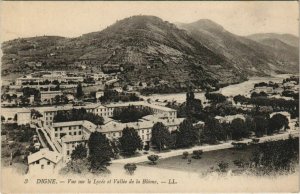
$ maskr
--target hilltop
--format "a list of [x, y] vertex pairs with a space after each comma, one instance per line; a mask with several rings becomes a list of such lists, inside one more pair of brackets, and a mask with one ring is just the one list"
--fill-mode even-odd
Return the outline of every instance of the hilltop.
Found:
[[123, 19], [101, 31], [88, 33], [76, 38], [68, 38], [53, 36], [47, 36], [17, 39], [3, 43], [2, 72], [2, 77], [10, 76], [10, 77], [41, 70], [58, 70], [81, 71], [81, 65], [86, 66], [88, 71], [93, 70], [101, 70], [105, 66], [121, 65], [123, 70], [119, 77], [122, 85], [146, 82], [149, 87], [156, 87], [163, 81], [163, 87], [170, 92], [186, 90], [190, 86], [197, 88], [210, 88], [240, 82], [253, 75], [267, 75], [273, 72], [277, 73], [294, 71], [297, 63], [294, 52], [287, 54], [291, 48], [287, 45], [284, 51], [274, 49], [270, 46], [247, 38], [235, 35], [227, 31], [220, 25], [208, 20], [202, 20], [189, 24], [179, 24], [180, 29], [174, 24], [163, 20], [157, 17], [140, 15]]
[[[295, 46], [298, 42], [298, 37], [290, 35], [267, 34], [263, 35], [263, 34], [244, 37], [236, 35], [228, 31], [218, 24], [210, 20], [203, 19], [192, 23], [186, 24], [178, 24], [179, 27], [188, 31], [191, 37], [198, 41], [217, 54], [222, 55], [241, 71], [248, 75], [268, 75], [272, 73], [290, 73], [298, 70], [298, 49], [284, 42], [288, 42]], [[273, 43], [265, 39], [267, 37], [273, 37]]]

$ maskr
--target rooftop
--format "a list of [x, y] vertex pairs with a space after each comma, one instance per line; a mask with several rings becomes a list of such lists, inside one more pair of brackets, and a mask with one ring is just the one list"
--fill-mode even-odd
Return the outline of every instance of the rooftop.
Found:
[[104, 125], [100, 126], [99, 132], [114, 132], [121, 131], [126, 127], [138, 129], [147, 129], [152, 128], [154, 124], [158, 122], [162, 122], [165, 126], [178, 126], [184, 119], [185, 118], [166, 119], [158, 119], [158, 118], [154, 120], [145, 120], [141, 119], [137, 122], [121, 123], [116, 121], [112, 121]]
[[155, 105], [156, 104], [152, 104], [142, 101], [136, 101], [134, 102], [118, 103], [113, 103], [105, 105], [107, 107], [111, 108], [120, 107], [124, 107], [132, 105], [137, 106], [145, 106], [150, 108], [162, 110], [167, 111], [174, 111], [176, 110], [167, 107]]
[[57, 93], [61, 93], [63, 92], [59, 90], [57, 91], [40, 91], [41, 94], [48, 94]]
[[85, 136], [81, 135], [67, 135], [63, 137], [62, 138], [62, 142], [65, 143], [69, 142], [80, 141], [87, 140], [87, 138]]
[[28, 156], [28, 164], [30, 164], [34, 162], [43, 158], [45, 158], [55, 163], [55, 164], [58, 163], [61, 158], [61, 155], [57, 152], [51, 151], [47, 148], [44, 148], [39, 151]]
[[85, 120], [80, 120], [82, 121], [73, 121], [61, 122], [57, 122], [52, 124], [52, 127], [62, 127], [71, 126], [75, 126], [79, 125], [84, 127], [88, 129], [90, 131], [94, 131], [97, 127], [96, 125], [89, 121]]

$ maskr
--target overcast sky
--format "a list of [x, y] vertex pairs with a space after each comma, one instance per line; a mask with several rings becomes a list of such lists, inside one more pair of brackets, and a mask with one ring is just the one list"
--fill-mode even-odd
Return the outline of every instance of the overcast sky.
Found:
[[44, 35], [56, 35], [68, 37], [75, 37], [89, 32], [98, 31], [112, 24], [117, 20], [134, 15], [154, 15], [170, 22], [182, 22], [187, 23], [196, 21], [200, 19], [210, 19], [218, 23], [231, 32], [240, 35], [247, 35], [255, 33], [265, 33], [269, 32], [298, 34], [298, 2], [294, 1], [290, 2], [281, 2], [277, 1], [269, 2], [203, 2], [105, 2], [88, 2], [84, 1], [66, 2], [13, 2], [6, 1], [1, 3], [1, 27], [1, 40], [4, 41], [21, 37], [28, 37]]

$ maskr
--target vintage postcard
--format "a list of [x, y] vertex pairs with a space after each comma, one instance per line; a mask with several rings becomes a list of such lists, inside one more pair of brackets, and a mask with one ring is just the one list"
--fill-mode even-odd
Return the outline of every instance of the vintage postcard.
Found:
[[284, 192], [288, 193], [299, 192], [299, 1], [75, 1], [1, 1], [1, 193], [196, 193], [203, 192], [226, 193]]

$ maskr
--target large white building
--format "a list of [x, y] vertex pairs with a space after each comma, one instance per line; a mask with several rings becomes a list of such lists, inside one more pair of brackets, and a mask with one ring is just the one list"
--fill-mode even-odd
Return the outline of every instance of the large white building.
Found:
[[84, 105], [86, 106], [60, 106], [44, 108], [41, 111], [43, 115], [42, 120], [43, 124], [48, 125], [52, 125], [54, 116], [56, 115], [58, 111], [63, 110], [70, 110], [74, 108], [85, 108], [87, 111], [103, 117], [113, 117], [113, 115], [114, 109], [127, 107], [131, 105], [137, 107], [147, 107], [151, 109], [156, 117], [163, 118], [168, 118], [170, 119], [177, 118], [177, 111], [168, 107], [160, 106], [152, 104], [142, 101], [136, 101], [138, 102], [117, 103], [103, 105], [99, 103]]
[[71, 155], [73, 151], [77, 146], [81, 144], [86, 146], [87, 141], [89, 137], [92, 132], [97, 131], [103, 133], [107, 138], [111, 140], [121, 138], [123, 129], [127, 127], [136, 129], [144, 145], [150, 145], [152, 129], [153, 125], [158, 122], [162, 123], [167, 127], [170, 132], [177, 130], [181, 122], [183, 122], [184, 118], [162, 119], [156, 117], [152, 115], [149, 115], [144, 117], [137, 122], [123, 123], [118, 122], [113, 120], [101, 126], [97, 126], [92, 123], [88, 121], [75, 121], [65, 122], [53, 123], [52, 127], [47, 128], [50, 135], [52, 141], [60, 142], [58, 143], [62, 146], [60, 150], [63, 157], [63, 161], [66, 162], [71, 159]]
[[34, 85], [38, 85], [41, 83], [46, 81], [47, 80], [51, 82], [52, 82], [55, 80], [56, 80], [60, 83], [64, 82], [66, 83], [73, 82], [71, 83], [76, 83], [83, 82], [84, 80], [84, 78], [79, 76], [74, 76], [66, 75], [68, 74], [64, 71], [47, 71], [43, 72], [39, 72], [35, 74], [32, 74], [21, 77], [16, 79], [16, 85], [23, 85], [23, 84], [32, 82], [36, 84]]
[[58, 96], [59, 96], [63, 95], [62, 91], [58, 90], [60, 91], [40, 91], [41, 98], [41, 102], [49, 102], [49, 103], [53, 102], [55, 97]]

